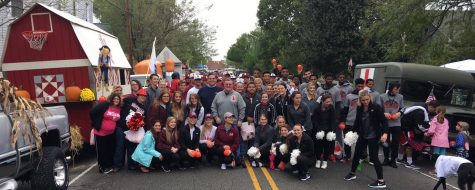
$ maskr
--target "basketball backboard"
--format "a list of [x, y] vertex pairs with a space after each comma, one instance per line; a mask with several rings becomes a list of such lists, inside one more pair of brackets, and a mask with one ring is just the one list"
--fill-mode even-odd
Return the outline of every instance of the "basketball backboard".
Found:
[[53, 32], [53, 27], [52, 23], [51, 14], [47, 12], [45, 13], [34, 13], [30, 14], [31, 20], [31, 30], [34, 31], [42, 31]]

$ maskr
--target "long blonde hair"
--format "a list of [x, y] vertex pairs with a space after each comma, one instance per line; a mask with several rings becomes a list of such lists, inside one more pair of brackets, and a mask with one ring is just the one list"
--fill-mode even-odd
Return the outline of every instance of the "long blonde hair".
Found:
[[[208, 127], [210, 126], [207, 126], [206, 118], [203, 120], [205, 120], [202, 126], [202, 130], [200, 135], [201, 137], [199, 138], [203, 139], [208, 140], [204, 138], [206, 137], [205, 136], [208, 130], [207, 128]], [[213, 125], [212, 121], [210, 125], [211, 127], [211, 129], [208, 129], [211, 130], [212, 130]]]
[[172, 116], [171, 116], [167, 118], [166, 125], [166, 140], [168, 144], [172, 144], [173, 143], [171, 138], [172, 134], [173, 131], [174, 133], [175, 138], [174, 138], [177, 143], [178, 141], [178, 131], [177, 127], [179, 126], [175, 126], [175, 128], [171, 128], [170, 125], [169, 125], [172, 120], [175, 120], [176, 122], [176, 118]]
[[442, 123], [440, 124], [444, 123], [445, 118], [446, 108], [445, 106], [439, 106], [436, 108], [437, 118], [438, 123]]
[[[177, 120], [181, 122], [184, 121], [184, 109], [181, 102], [175, 102], [175, 96], [178, 94], [180, 96], [182, 95], [181, 91], [176, 91], [173, 93], [172, 102], [172, 106], [171, 110], [172, 114]], [[183, 101], [182, 99], [181, 101]]]
[[[309, 100], [313, 100], [317, 99], [316, 90], [316, 84], [312, 82], [309, 82], [307, 86], [307, 97]], [[309, 89], [310, 87], [314, 87], [315, 88], [315, 92], [312, 96], [309, 92], [310, 92]]]

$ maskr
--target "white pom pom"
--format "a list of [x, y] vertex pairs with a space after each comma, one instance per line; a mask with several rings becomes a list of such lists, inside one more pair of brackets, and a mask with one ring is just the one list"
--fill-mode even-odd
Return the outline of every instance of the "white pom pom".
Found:
[[248, 149], [247, 153], [249, 157], [255, 157], [257, 153], [257, 148], [256, 147], [252, 147]]
[[325, 136], [325, 132], [324, 131], [320, 131], [316, 133], [316, 139], [318, 140], [322, 140]]
[[282, 144], [281, 146], [280, 144], [279, 150], [282, 155], [286, 154], [288, 150], [287, 144]]
[[255, 153], [254, 159], [259, 159], [261, 157], [261, 153], [259, 151], [256, 155]]
[[343, 140], [346, 145], [351, 146], [357, 142], [358, 137], [359, 137], [357, 133], [355, 132], [349, 131], [351, 132], [348, 132], [345, 136], [344, 140]]
[[333, 132], [328, 132], [326, 136], [326, 139], [329, 141], [334, 141], [336, 138], [336, 134]]
[[290, 161], [291, 165], [296, 165], [297, 163], [297, 158], [300, 154], [301, 153], [299, 149], [295, 149], [291, 152], [291, 156]]
[[129, 115], [126, 116], [126, 122], [127, 122], [132, 118], [135, 113], [134, 111], [130, 110]]
[[271, 146], [271, 149], [270, 150], [272, 155], [276, 155], [276, 147], [274, 142]]

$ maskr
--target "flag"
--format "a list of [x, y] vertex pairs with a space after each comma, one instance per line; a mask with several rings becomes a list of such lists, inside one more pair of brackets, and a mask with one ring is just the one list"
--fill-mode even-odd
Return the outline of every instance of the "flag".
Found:
[[155, 37], [153, 42], [152, 51], [150, 58], [150, 62], [149, 66], [150, 74], [155, 74], [156, 72], [156, 62], [157, 58], [155, 50], [155, 47], [156, 37]]
[[353, 66], [353, 62], [351, 57], [348, 63], [348, 70], [350, 73]]
[[436, 98], [433, 91], [435, 90], [432, 88], [428, 97], [427, 98], [425, 103], [427, 104], [428, 103], [431, 101], [436, 100]]

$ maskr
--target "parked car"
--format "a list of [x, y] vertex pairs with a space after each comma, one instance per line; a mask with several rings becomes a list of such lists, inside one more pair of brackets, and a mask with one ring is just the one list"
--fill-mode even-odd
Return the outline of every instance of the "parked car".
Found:
[[[32, 189], [51, 190], [55, 189], [60, 190], [67, 189], [69, 181], [68, 166], [65, 153], [69, 148], [70, 140], [70, 135], [68, 117], [67, 111], [64, 106], [54, 106], [45, 108], [51, 115], [46, 116], [45, 120], [46, 126], [41, 119], [36, 119], [36, 125], [41, 135], [42, 143], [42, 154], [40, 155], [36, 146], [21, 137], [22, 132], [31, 133], [31, 131], [22, 131], [30, 128], [27, 126], [21, 126], [20, 135], [14, 147], [11, 144], [11, 138], [12, 120], [11, 115], [8, 114], [0, 107], [0, 123], [2, 123], [0, 130], [0, 189], [16, 189], [18, 180], [30, 180]], [[20, 125], [26, 125], [24, 122]]]

